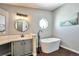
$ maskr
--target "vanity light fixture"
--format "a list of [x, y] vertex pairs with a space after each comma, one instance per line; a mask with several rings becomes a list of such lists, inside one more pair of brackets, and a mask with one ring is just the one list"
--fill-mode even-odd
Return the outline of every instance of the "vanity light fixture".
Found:
[[27, 17], [29, 15], [21, 14], [22, 13], [17, 13], [18, 17], [19, 16]]
[[17, 13], [16, 15], [16, 19], [23, 19], [28, 20], [29, 16], [25, 14]]

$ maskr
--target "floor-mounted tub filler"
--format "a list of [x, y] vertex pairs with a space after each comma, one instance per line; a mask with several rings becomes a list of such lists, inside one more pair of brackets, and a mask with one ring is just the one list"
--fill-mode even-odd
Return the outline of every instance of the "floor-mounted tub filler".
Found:
[[42, 51], [42, 52], [46, 53], [50, 53], [55, 51], [59, 49], [60, 41], [60, 39], [56, 38], [47, 38], [43, 39], [40, 39], [40, 43]]

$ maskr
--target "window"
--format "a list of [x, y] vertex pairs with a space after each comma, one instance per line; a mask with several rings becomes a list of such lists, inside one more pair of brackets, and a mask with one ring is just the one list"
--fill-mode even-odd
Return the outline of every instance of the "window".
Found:
[[39, 27], [40, 25], [41, 29], [46, 29], [48, 26], [48, 22], [46, 18], [42, 18], [39, 22]]

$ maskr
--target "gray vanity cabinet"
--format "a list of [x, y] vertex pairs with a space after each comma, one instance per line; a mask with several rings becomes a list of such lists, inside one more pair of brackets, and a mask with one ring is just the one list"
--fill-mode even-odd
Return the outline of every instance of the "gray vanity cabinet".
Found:
[[28, 40], [24, 41], [24, 55], [28, 55], [32, 54], [32, 40]]
[[12, 49], [12, 55], [17, 56], [21, 56], [28, 55], [26, 56], [31, 55], [32, 55], [32, 40], [30, 39], [26, 40], [25, 40], [13, 42], [11, 43]]
[[22, 41], [18, 41], [10, 43], [13, 45], [11, 45], [12, 47], [12, 55], [18, 56], [23, 55], [23, 50]]

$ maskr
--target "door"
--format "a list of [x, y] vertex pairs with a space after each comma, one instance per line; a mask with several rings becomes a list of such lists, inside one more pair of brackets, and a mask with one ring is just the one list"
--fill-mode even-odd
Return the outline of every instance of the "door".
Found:
[[32, 54], [32, 40], [30, 39], [26, 40], [24, 40], [24, 54], [27, 55]]
[[15, 41], [17, 42], [12, 42], [13, 48], [12, 46], [13, 51], [13, 55], [16, 56], [20, 56], [24, 55], [23, 48], [23, 41]]

